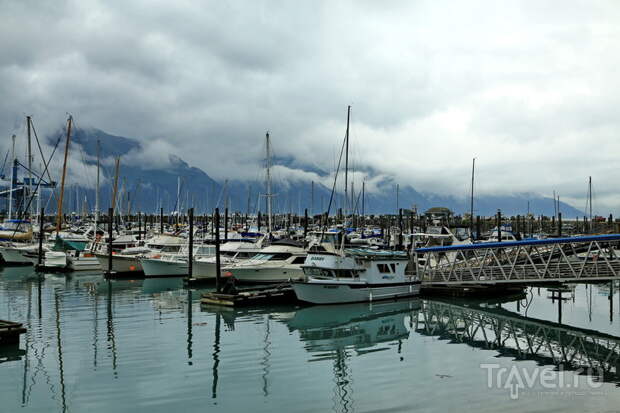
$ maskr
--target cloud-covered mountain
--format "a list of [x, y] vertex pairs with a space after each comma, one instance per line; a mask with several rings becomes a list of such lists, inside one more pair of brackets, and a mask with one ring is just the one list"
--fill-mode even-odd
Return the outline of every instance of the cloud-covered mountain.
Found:
[[[123, 212], [129, 210], [156, 213], [160, 206], [167, 212], [194, 206], [197, 213], [204, 213], [216, 207], [224, 208], [227, 204], [232, 211], [256, 213], [266, 211], [264, 174], [260, 164], [256, 164], [256, 180], [227, 180], [217, 182], [201, 169], [191, 166], [181, 158], [159, 147], [151, 148], [134, 139], [111, 135], [97, 129], [76, 129], [72, 139], [72, 151], [80, 151], [83, 162], [91, 166], [88, 170], [90, 174], [96, 161], [98, 140], [102, 167], [101, 208], [105, 209], [110, 206], [114, 168], [114, 157], [121, 156], [119, 195]], [[343, 190], [343, 174], [339, 175], [336, 185], [337, 193], [331, 198], [334, 174], [323, 170], [313, 165], [306, 165], [290, 156], [273, 159], [273, 211], [280, 213], [302, 213], [307, 207], [310, 214], [327, 210], [331, 199], [331, 212], [335, 212], [340, 208], [351, 208], [351, 202], [345, 205]], [[423, 211], [433, 206], [446, 206], [458, 214], [469, 211], [469, 200], [465, 197], [448, 196], [416, 191], [415, 187], [400, 182], [397, 201], [396, 182], [391, 176], [382, 175], [377, 171], [363, 171], [368, 183], [362, 199], [362, 183], [356, 180], [349, 193], [353, 190], [353, 202], [358, 212], [363, 208], [366, 213], [396, 213], [399, 208], [416, 208]], [[492, 215], [500, 208], [505, 215], [526, 214], [528, 205], [533, 214], [553, 215], [553, 200], [536, 194], [523, 193], [506, 196], [476, 196], [475, 201], [475, 215]], [[85, 195], [91, 208], [94, 202], [93, 177], [88, 177], [89, 185], [73, 183], [67, 190], [66, 205], [70, 210], [76, 207], [76, 197], [80, 198], [81, 206]], [[566, 218], [584, 215], [573, 207], [561, 202], [561, 210]], [[226, 159], [212, 167], [227, 169]], [[348, 179], [359, 178], [361, 171], [355, 171]], [[56, 142], [58, 134], [47, 141]], [[177, 191], [180, 195], [177, 207]]]

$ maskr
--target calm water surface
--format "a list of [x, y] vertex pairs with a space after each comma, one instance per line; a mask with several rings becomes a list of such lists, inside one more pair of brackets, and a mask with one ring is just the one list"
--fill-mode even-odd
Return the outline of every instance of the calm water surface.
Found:
[[307, 307], [291, 306], [234, 310], [200, 306], [200, 290], [187, 291], [179, 279], [107, 281], [99, 274], [45, 275], [40, 281], [30, 268], [4, 268], [0, 273], [0, 319], [24, 322], [28, 330], [17, 347], [0, 347], [0, 412], [38, 411], [91, 412], [251, 411], [256, 412], [291, 411], [299, 412], [430, 411], [616, 411], [620, 409], [620, 357], [620, 297], [615, 286], [611, 301], [609, 285], [578, 286], [559, 307], [546, 289], [531, 288], [525, 296], [497, 301], [419, 299], [384, 303]]

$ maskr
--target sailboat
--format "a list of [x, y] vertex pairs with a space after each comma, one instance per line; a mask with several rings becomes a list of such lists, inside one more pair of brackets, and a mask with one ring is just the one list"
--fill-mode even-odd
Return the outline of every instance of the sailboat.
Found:
[[[366, 248], [344, 249], [344, 240], [338, 252], [326, 251], [310, 251], [302, 268], [305, 279], [291, 282], [295, 293], [299, 300], [315, 304], [331, 304], [361, 302], [370, 302], [379, 300], [418, 295], [420, 290], [420, 282], [418, 278], [405, 272], [410, 258], [406, 252], [398, 251], [383, 251]], [[347, 200], [348, 160], [350, 117], [350, 105], [347, 111], [347, 124], [345, 138], [345, 200]]]

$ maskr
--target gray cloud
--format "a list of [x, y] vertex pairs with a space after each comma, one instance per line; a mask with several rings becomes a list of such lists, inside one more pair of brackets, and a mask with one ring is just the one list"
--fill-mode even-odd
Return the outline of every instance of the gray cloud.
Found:
[[[94, 126], [113, 134], [141, 139], [146, 154], [132, 154], [130, 159], [166, 162], [169, 150], [217, 178], [255, 178], [262, 154], [264, 130], [271, 131], [276, 152], [332, 172], [343, 134], [347, 104], [353, 104], [352, 162], [357, 169], [370, 168], [403, 184], [410, 184], [422, 191], [465, 196], [472, 156], [478, 157], [480, 193], [557, 192], [581, 209], [588, 175], [593, 175], [600, 212], [620, 211], [620, 196], [616, 194], [620, 87], [616, 69], [619, 65], [620, 11], [615, 2], [444, 2], [292, 2], [276, 1], [236, 2], [164, 1], [108, 2], [92, 0], [66, 0], [47, 5], [29, 1], [3, 2], [0, 29], [0, 122], [7, 137], [20, 126], [24, 113], [33, 114], [40, 134], [56, 130], [69, 111], [80, 127]], [[288, 170], [291, 180], [310, 179], [314, 174]]]

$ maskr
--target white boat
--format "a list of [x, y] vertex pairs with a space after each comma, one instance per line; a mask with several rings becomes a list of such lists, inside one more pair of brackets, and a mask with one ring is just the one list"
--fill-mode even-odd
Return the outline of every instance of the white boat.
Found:
[[[220, 246], [220, 263], [222, 267], [229, 267], [235, 264], [241, 263], [246, 261], [253, 257], [261, 251], [262, 247], [262, 239], [255, 243], [247, 242], [230, 241]], [[216, 257], [212, 256], [195, 257], [193, 269], [193, 277], [203, 279], [215, 279], [216, 275]]]
[[246, 261], [223, 267], [222, 272], [228, 276], [232, 276], [238, 281], [244, 283], [274, 283], [302, 279], [304, 274], [301, 266], [305, 261], [307, 253], [301, 244], [288, 240], [275, 241], [272, 245], [264, 248], [257, 254]]
[[33, 265], [32, 255], [38, 253], [38, 245], [31, 243], [3, 242], [0, 246], [0, 253], [5, 264], [12, 265]]
[[330, 304], [374, 301], [402, 297], [418, 295], [420, 290], [420, 282], [415, 276], [407, 275], [405, 271], [409, 260], [407, 253], [392, 251], [382, 251], [367, 249], [346, 249], [341, 254], [325, 253], [310, 253], [302, 267], [306, 279], [292, 282], [293, 289], [299, 300], [315, 304]]
[[[187, 276], [189, 267], [188, 264], [188, 247], [186, 246], [177, 253], [157, 254], [152, 256], [142, 257], [139, 260], [146, 278], [152, 277]], [[199, 259], [206, 257], [212, 257], [215, 253], [215, 246], [206, 244], [194, 246], [193, 251], [194, 262], [193, 273], [196, 273], [195, 268], [195, 262]]]
[[86, 251], [79, 251], [76, 250], [72, 251], [67, 251], [67, 267], [69, 270], [74, 272], [79, 271], [94, 271], [101, 270], [102, 268], [100, 263], [96, 256], [90, 252]]
[[[135, 244], [119, 250], [115, 248], [126, 237], [119, 237], [113, 241], [112, 260], [112, 271], [119, 273], [142, 273], [143, 271], [140, 259], [149, 256], [155, 256], [164, 253], [169, 253], [178, 252], [186, 241], [179, 237], [167, 235], [158, 235], [147, 241], [144, 246], [135, 246]], [[95, 255], [103, 269], [107, 269], [109, 265], [109, 258], [107, 250], [107, 246], [105, 243], [97, 244]]]

